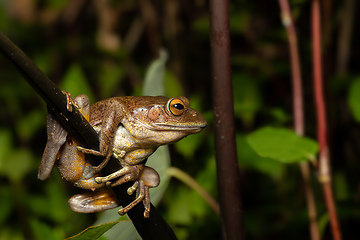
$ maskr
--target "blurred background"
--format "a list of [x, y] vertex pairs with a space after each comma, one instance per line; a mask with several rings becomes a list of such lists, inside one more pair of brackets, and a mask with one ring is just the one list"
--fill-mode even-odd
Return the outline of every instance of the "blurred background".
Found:
[[[208, 121], [208, 126], [202, 133], [189, 137], [169, 147], [171, 165], [189, 174], [217, 200], [216, 169], [212, 128], [211, 61], [209, 35], [209, 11], [208, 0], [168, 0], [121, 0], [72, 1], [66, 0], [5, 0], [0, 2], [0, 30], [14, 42], [63, 90], [67, 90], [74, 96], [83, 93], [87, 94], [92, 102], [115, 96], [142, 95], [144, 81], [154, 63], [161, 61], [164, 82], [160, 83], [168, 97], [183, 95], [189, 98], [192, 107], [200, 111]], [[309, 239], [308, 218], [301, 175], [297, 164], [287, 165], [256, 155], [246, 141], [246, 135], [263, 126], [279, 126], [289, 128], [293, 127], [292, 108], [291, 73], [286, 32], [282, 26], [278, 1], [260, 1], [234, 0], [230, 2], [230, 23], [232, 51], [232, 65], [237, 148], [242, 184], [241, 188], [247, 239]], [[62, 179], [55, 168], [49, 181], [37, 180], [37, 171], [46, 142], [46, 105], [4, 56], [0, 57], [0, 239], [63, 239], [78, 233], [98, 221], [101, 215], [73, 213], [68, 207], [67, 199], [81, 191]], [[322, 5], [324, 82], [329, 130], [329, 139], [335, 199], [344, 238], [356, 239], [360, 234], [352, 230], [360, 221], [359, 151], [360, 147], [359, 108], [360, 104], [359, 35], [355, 28], [356, 14], [360, 6], [353, 0], [336, 1], [322, 0]], [[159, 198], [157, 207], [165, 219], [173, 228], [178, 239], [221, 239], [221, 225], [219, 217], [199, 194], [177, 179], [165, 177], [166, 185]], [[313, 98], [311, 55], [310, 0], [291, 0], [291, 5], [297, 29], [303, 79], [306, 131], [308, 137], [316, 139], [316, 129]], [[330, 239], [328, 216], [325, 209], [321, 187], [313, 173], [312, 184], [317, 206], [319, 227], [324, 239]], [[106, 239], [117, 239], [109, 234]]]

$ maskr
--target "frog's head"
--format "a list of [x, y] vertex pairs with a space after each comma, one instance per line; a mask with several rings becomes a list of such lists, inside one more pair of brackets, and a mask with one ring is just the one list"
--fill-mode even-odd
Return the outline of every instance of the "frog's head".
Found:
[[179, 96], [168, 100], [165, 105], [161, 106], [155, 106], [151, 108], [148, 112], [148, 116], [152, 123], [157, 129], [178, 131], [189, 132], [187, 133], [191, 134], [199, 132], [206, 127], [207, 123], [203, 116], [199, 112], [194, 109], [190, 107], [190, 104], [187, 98], [182, 96]]
[[206, 127], [207, 123], [203, 116], [196, 110], [190, 107], [190, 103], [186, 97], [180, 96], [171, 99], [164, 97], [155, 97], [156, 101], [146, 107], [146, 110], [142, 107], [142, 114], [135, 114], [137, 119], [149, 130], [155, 131], [159, 138], [161, 134], [165, 141], [174, 142], [188, 135], [197, 133]]

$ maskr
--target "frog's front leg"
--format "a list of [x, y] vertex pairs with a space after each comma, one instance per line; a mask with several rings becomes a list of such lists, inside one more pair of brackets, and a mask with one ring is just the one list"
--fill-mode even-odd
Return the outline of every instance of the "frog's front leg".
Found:
[[[113, 140], [115, 132], [119, 125], [122, 121], [124, 117], [125, 113], [125, 107], [122, 103], [115, 101], [111, 101], [113, 102], [109, 102], [104, 113], [104, 114], [100, 120], [100, 131], [99, 135], [100, 141], [100, 151], [78, 147], [78, 150], [84, 153], [89, 154], [105, 157], [101, 164], [93, 168], [96, 172], [100, 171], [108, 162], [113, 153]], [[98, 109], [90, 113], [98, 116], [99, 111], [103, 111], [103, 109]]]
[[145, 209], [144, 213], [144, 217], [148, 218], [150, 215], [150, 195], [149, 188], [157, 187], [158, 186], [160, 182], [160, 178], [158, 174], [154, 169], [149, 167], [145, 167], [143, 171], [136, 182], [135, 182], [133, 186], [128, 189], [128, 194], [130, 195], [134, 192], [136, 191], [136, 199], [128, 205], [117, 212], [121, 215], [123, 215], [126, 213], [136, 205], [142, 201]]

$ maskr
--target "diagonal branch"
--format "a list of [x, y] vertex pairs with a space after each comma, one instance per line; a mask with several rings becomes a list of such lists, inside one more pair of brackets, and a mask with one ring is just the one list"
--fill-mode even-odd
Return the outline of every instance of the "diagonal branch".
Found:
[[[83, 147], [98, 150], [99, 144], [99, 139], [97, 134], [90, 124], [86, 121], [78, 110], [74, 108], [72, 112], [69, 112], [66, 107], [67, 101], [65, 96], [52, 82], [31, 60], [26, 54], [7, 38], [4, 34], [0, 32], [0, 50], [19, 71], [28, 82], [37, 92], [43, 99], [46, 103], [50, 111], [54, 113], [69, 131]], [[127, 213], [137, 230], [143, 239], [176, 239], [172, 229], [165, 221], [154, 206], [152, 204], [150, 218], [143, 218], [144, 207], [142, 204], [138, 204]], [[125, 206], [134, 200], [135, 196], [129, 196], [126, 189], [132, 185], [128, 183], [113, 188], [114, 194], [121, 205]], [[115, 159], [111, 159], [109, 163], [101, 172], [104, 176], [121, 168], [120, 163]], [[94, 158], [94, 164], [101, 164], [101, 159]]]

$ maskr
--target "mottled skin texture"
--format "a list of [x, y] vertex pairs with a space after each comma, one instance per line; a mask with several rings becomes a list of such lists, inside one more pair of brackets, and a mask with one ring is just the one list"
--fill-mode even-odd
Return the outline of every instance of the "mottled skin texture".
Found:
[[[50, 113], [48, 117], [48, 142], [45, 149], [38, 176], [41, 180], [48, 178], [56, 162], [62, 177], [71, 182], [78, 187], [91, 190], [100, 189], [94, 192], [75, 195], [69, 201], [70, 206], [74, 211], [83, 212], [91, 212], [114, 208], [118, 205], [111, 191], [104, 186], [115, 186], [130, 181], [135, 181], [134, 185], [127, 190], [130, 195], [136, 191], [137, 197], [133, 202], [119, 211], [122, 216], [142, 200], [145, 207], [144, 217], [149, 217], [150, 205], [149, 188], [158, 186], [160, 179], [155, 169], [143, 166], [145, 161], [159, 146], [175, 142], [190, 134], [200, 132], [206, 125], [205, 119], [195, 110], [191, 108], [188, 101], [184, 96], [171, 99], [164, 97], [118, 97], [105, 100], [96, 103], [89, 108], [89, 99], [84, 95], [80, 95], [73, 101], [68, 93], [69, 103], [75, 103], [85, 117], [99, 134], [100, 140], [100, 151], [96, 151], [79, 147], [77, 143], [57, 121]], [[124, 168], [108, 176], [100, 177], [98, 173], [107, 163], [112, 154], [119, 160]], [[93, 154], [104, 157], [104, 161], [97, 167], [93, 167], [86, 159], [86, 154]]]
[[126, 152], [122, 158], [127, 164], [132, 165], [140, 163], [155, 151], [157, 147], [175, 142], [190, 134], [196, 133], [202, 130], [206, 125], [205, 119], [195, 110], [191, 108], [188, 100], [184, 97], [178, 97], [183, 103], [185, 108], [181, 115], [175, 116], [167, 110], [167, 105], [169, 98], [160, 96], [156, 97], [143, 96], [135, 97], [118, 97], [112, 98], [98, 102], [92, 105], [90, 109], [90, 123], [97, 131], [101, 130], [100, 135], [100, 152], [81, 150], [84, 152], [104, 156], [106, 162], [113, 152], [118, 153], [122, 151]]

